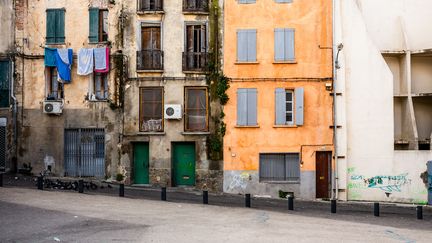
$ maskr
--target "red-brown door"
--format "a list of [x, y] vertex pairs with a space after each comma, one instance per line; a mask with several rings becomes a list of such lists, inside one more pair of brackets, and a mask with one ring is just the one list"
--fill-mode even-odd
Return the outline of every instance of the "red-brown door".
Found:
[[329, 192], [331, 177], [331, 160], [332, 152], [326, 151], [322, 152], [316, 152], [316, 198], [329, 198]]

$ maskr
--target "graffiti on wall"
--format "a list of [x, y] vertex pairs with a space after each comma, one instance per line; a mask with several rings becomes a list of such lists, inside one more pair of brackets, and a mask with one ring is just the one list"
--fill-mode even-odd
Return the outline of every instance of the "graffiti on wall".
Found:
[[230, 184], [228, 188], [228, 190], [245, 190], [247, 186], [248, 182], [251, 178], [250, 174], [246, 172], [242, 172], [241, 174], [235, 175], [234, 175]]
[[395, 192], [401, 192], [403, 186], [411, 183], [411, 179], [408, 178], [408, 173], [404, 173], [396, 175], [378, 175], [370, 177], [367, 177], [363, 175], [355, 174], [354, 173], [356, 169], [352, 167], [347, 169], [349, 173], [351, 181], [348, 185], [348, 189], [365, 189], [369, 188], [374, 189], [379, 189], [383, 191], [387, 194]]

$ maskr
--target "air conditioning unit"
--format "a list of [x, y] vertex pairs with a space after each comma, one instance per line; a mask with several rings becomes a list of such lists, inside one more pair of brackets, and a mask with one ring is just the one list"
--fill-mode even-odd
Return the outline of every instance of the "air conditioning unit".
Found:
[[63, 107], [63, 103], [60, 101], [44, 101], [43, 104], [43, 113], [52, 114], [61, 114], [62, 112]]
[[164, 106], [164, 118], [167, 119], [181, 119], [182, 117], [182, 112], [181, 105], [179, 104], [168, 104]]

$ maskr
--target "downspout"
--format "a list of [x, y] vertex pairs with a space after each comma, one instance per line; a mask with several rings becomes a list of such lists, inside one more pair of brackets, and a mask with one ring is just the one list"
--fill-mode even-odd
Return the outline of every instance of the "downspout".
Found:
[[336, 112], [336, 82], [337, 78], [336, 65], [336, 57], [335, 53], [336, 49], [336, 42], [335, 38], [336, 38], [335, 30], [336, 2], [338, 0], [332, 0], [332, 53], [333, 61], [332, 65], [333, 69], [333, 79], [332, 83], [333, 93], [333, 136], [334, 156], [334, 171], [332, 174], [332, 193], [331, 198], [337, 200], [338, 198], [338, 165], [337, 142], [337, 138], [336, 134], [337, 130], [336, 117], [337, 119]]
[[14, 93], [14, 68], [13, 68], [15, 64], [13, 60], [11, 60], [11, 66], [10, 71], [11, 77], [11, 81], [10, 88], [11, 86], [10, 95], [13, 100], [13, 114], [12, 118], [13, 122], [13, 135], [14, 153], [15, 153], [17, 149], [17, 99]]

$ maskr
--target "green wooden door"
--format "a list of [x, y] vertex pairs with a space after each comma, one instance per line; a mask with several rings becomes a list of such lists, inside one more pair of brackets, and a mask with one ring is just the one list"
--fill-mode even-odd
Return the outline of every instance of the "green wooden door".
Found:
[[173, 178], [175, 186], [182, 185], [195, 185], [195, 143], [173, 143]]
[[134, 184], [149, 184], [149, 144], [147, 143], [136, 143], [133, 145], [134, 151]]

